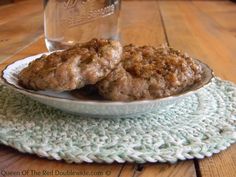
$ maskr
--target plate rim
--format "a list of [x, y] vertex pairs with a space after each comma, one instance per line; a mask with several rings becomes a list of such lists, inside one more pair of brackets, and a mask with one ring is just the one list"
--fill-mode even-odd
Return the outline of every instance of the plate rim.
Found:
[[[5, 66], [1, 72], [1, 80], [2, 80], [4, 84], [21, 93], [27, 95], [31, 95], [31, 96], [40, 98], [45, 99], [53, 99], [58, 101], [62, 101], [66, 102], [90, 105], [98, 105], [96, 104], [103, 105], [110, 105], [108, 106], [114, 105], [114, 106], [127, 104], [132, 105], [143, 104], [159, 102], [167, 101], [176, 98], [178, 98], [189, 95], [201, 90], [209, 85], [215, 77], [215, 75], [212, 69], [205, 63], [198, 59], [195, 58], [193, 59], [197, 61], [203, 65], [207, 66], [206, 67], [210, 72], [211, 78], [210, 76], [209, 80], [200, 87], [193, 90], [186, 91], [171, 96], [165, 97], [149, 100], [145, 100], [125, 101], [111, 101], [107, 100], [103, 101], [91, 100], [78, 100], [67, 98], [63, 98], [55, 96], [42, 94], [43, 93], [37, 93], [37, 91], [26, 89], [20, 88], [13, 84], [8, 81], [4, 76], [9, 68], [10, 67], [15, 64], [24, 60], [26, 60], [31, 57], [35, 59], [38, 59], [35, 57], [39, 57], [45, 54], [49, 54], [54, 52], [44, 52], [39, 54], [38, 54], [25, 57], [25, 58], [14, 61]], [[56, 52], [58, 51], [53, 51]]]

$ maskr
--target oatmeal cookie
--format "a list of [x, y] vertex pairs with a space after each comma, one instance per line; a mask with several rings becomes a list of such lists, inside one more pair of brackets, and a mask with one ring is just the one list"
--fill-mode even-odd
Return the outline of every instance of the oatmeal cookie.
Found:
[[133, 45], [128, 45], [123, 48], [123, 54], [121, 62], [118, 67], [105, 78], [97, 84], [98, 89], [100, 94], [104, 97], [109, 100], [120, 101], [127, 101], [159, 98], [177, 94], [184, 90], [186, 87], [191, 85], [200, 80], [202, 72], [201, 66], [196, 63], [193, 59], [179, 51], [175, 50], [164, 45], [158, 48], [150, 46], [137, 47]]
[[24, 69], [20, 72], [19, 77], [21, 83], [24, 87], [35, 90], [42, 90], [65, 91], [80, 88], [88, 84], [94, 84], [109, 74], [117, 65], [121, 61], [122, 48], [120, 43], [116, 41], [108, 40], [102, 40], [94, 39], [86, 43], [81, 44], [77, 44], [69, 49], [62, 51], [55, 52], [49, 55], [48, 56], [44, 55], [38, 59], [30, 63], [28, 67]]

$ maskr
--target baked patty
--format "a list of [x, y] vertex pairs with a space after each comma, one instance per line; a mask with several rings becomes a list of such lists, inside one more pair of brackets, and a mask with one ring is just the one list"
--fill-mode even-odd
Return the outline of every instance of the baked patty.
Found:
[[42, 90], [65, 91], [71, 90], [75, 89], [80, 88], [88, 84], [94, 84], [109, 74], [117, 65], [121, 61], [122, 47], [119, 42], [110, 40], [102, 40], [94, 39], [86, 43], [76, 45], [66, 50], [52, 53], [48, 56], [44, 55], [38, 59], [30, 63], [28, 67], [22, 70], [19, 75], [19, 79], [22, 85], [27, 88], [35, 90]]
[[104, 97], [109, 100], [120, 101], [128, 101], [137, 100], [152, 99], [170, 96], [179, 93], [189, 86], [200, 80], [202, 72], [201, 66], [194, 62], [194, 60], [185, 54], [173, 49], [166, 46], [162, 46], [158, 48], [150, 46], [137, 47], [133, 45], [128, 45], [123, 48], [123, 53], [122, 60], [118, 67], [106, 77], [102, 81], [98, 82], [97, 86], [100, 94]]

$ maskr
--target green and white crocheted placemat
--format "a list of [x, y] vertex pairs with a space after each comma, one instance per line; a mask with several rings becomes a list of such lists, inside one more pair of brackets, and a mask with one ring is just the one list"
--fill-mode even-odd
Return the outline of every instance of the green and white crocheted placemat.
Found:
[[151, 113], [147, 113], [135, 118], [117, 119], [96, 119], [76, 116], [65, 113], [41, 104], [9, 89], [4, 86], [0, 86], [0, 143], [16, 148], [20, 151], [58, 160], [63, 159], [68, 162], [102, 162], [111, 163], [115, 161], [122, 163], [126, 161], [142, 163], [147, 162], [174, 162], [179, 159], [182, 160], [196, 158], [201, 158], [217, 153], [226, 148], [236, 141], [236, 88], [234, 84], [216, 78], [211, 85], [199, 93], [186, 98], [181, 102], [165, 109]]

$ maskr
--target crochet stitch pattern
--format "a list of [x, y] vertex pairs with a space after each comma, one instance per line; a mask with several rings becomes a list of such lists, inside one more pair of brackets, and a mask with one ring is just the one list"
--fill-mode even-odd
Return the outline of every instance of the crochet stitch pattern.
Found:
[[199, 93], [188, 96], [177, 104], [169, 106], [164, 109], [149, 113], [128, 118], [99, 119], [69, 114], [34, 101], [19, 93], [17, 93], [3, 85], [0, 85], [0, 143], [10, 146], [22, 152], [36, 154], [39, 156], [59, 160], [64, 160], [69, 163], [73, 162], [77, 163], [86, 162], [90, 163], [95, 162], [101, 163], [102, 162], [109, 163], [116, 162], [120, 163], [129, 162], [145, 163], [146, 162], [169, 162], [173, 163], [179, 160], [208, 157], [225, 149], [236, 141], [236, 86], [232, 83], [215, 78], [211, 84], [206, 88], [202, 89]]

